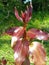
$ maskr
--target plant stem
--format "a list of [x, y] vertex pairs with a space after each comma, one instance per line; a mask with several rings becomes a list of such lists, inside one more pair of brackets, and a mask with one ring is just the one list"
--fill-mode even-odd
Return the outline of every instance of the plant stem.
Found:
[[23, 39], [26, 40], [26, 25], [28, 24], [24, 23], [24, 29], [25, 31], [24, 32]]

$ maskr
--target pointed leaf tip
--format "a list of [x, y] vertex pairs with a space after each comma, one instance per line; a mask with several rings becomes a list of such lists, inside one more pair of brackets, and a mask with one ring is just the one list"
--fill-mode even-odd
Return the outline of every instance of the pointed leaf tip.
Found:
[[22, 27], [11, 27], [13, 28], [9, 28], [6, 32], [6, 34], [13, 36], [15, 36], [19, 38], [19, 37], [23, 36], [24, 30], [24, 28]]
[[19, 21], [23, 21], [21, 17], [20, 17], [16, 8], [15, 7], [15, 11], [14, 12], [16, 17]]
[[38, 39], [39, 40], [48, 40], [49, 38], [48, 37], [48, 33], [44, 32], [41, 30], [35, 29], [34, 28], [30, 29], [27, 33], [27, 36], [33, 39], [34, 38]]

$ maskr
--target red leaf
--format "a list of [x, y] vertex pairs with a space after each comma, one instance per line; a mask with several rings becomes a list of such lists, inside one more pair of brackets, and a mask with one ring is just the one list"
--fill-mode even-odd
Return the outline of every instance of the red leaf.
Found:
[[9, 28], [6, 32], [7, 34], [13, 36], [13, 34], [14, 30], [18, 28], [19, 27], [11, 27], [13, 28]]
[[20, 17], [16, 8], [15, 9], [15, 15], [18, 20], [23, 21], [21, 17]]
[[31, 32], [32, 31], [28, 31], [27, 33], [27, 37], [33, 39], [35, 38], [36, 34]]
[[22, 27], [12, 27], [14, 28], [10, 28], [10, 29], [6, 31], [6, 33], [12, 36], [11, 46], [13, 49], [13, 45], [14, 46], [16, 41], [23, 36], [24, 32], [24, 28]]
[[23, 20], [23, 22], [27, 23], [29, 20], [28, 13], [26, 9], [25, 12], [21, 11], [21, 16]]
[[31, 3], [30, 6], [27, 6], [26, 15], [25, 21], [26, 23], [31, 19], [32, 13], [32, 8], [33, 10], [32, 5]]
[[25, 12], [21, 11], [21, 16], [23, 20], [23, 22], [25, 22], [26, 14]]
[[30, 18], [32, 16], [32, 12], [33, 6], [32, 8], [32, 4], [31, 2], [29, 7], [27, 7], [27, 11], [29, 15]]
[[17, 64], [20, 65], [23, 63], [28, 55], [29, 45], [28, 46], [28, 41], [26, 40], [25, 42], [21, 40], [18, 40], [16, 43], [16, 44], [13, 50], [14, 50], [14, 57], [16, 64], [17, 65]]
[[27, 5], [27, 10], [24, 11], [26, 12], [21, 11], [21, 16], [23, 20], [23, 22], [27, 23], [31, 18], [32, 14], [32, 4], [30, 4], [29, 8]]
[[27, 35], [28, 37], [33, 39], [34, 38], [41, 40], [48, 40], [48, 34], [40, 30], [34, 29], [35, 28], [31, 29], [27, 32]]
[[24, 32], [24, 28], [22, 27], [13, 27], [9, 29], [5, 32], [8, 34], [12, 36], [21, 37], [22, 36]]
[[29, 13], [26, 9], [25, 14], [27, 15], [25, 17], [25, 21], [26, 23], [30, 20]]
[[30, 56], [31, 56], [33, 60], [35, 65], [46, 65], [46, 53], [42, 45], [38, 42], [31, 42], [33, 43], [29, 46]]

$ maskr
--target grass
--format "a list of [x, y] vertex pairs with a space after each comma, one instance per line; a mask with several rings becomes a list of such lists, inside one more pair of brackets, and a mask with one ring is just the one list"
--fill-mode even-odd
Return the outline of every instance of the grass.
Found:
[[[8, 60], [8, 63], [14, 62], [13, 55], [13, 51], [10, 46], [10, 37], [5, 35], [5, 36], [0, 37], [0, 59], [2, 59], [2, 57], [5, 57], [6, 60]], [[8, 65], [8, 64], [7, 63], [7, 65]], [[9, 65], [10, 65], [10, 64], [9, 63]], [[11, 63], [11, 65], [12, 65], [12, 64]]]

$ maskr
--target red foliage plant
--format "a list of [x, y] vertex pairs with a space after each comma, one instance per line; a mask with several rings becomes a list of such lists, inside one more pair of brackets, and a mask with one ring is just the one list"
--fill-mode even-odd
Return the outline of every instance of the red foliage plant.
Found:
[[24, 26], [22, 27], [23, 26], [18, 27], [14, 27], [9, 29], [9, 30], [6, 31], [6, 33], [12, 36], [11, 47], [13, 48], [14, 52], [14, 56], [15, 64], [18, 65], [30, 65], [30, 62], [33, 62], [34, 64], [35, 65], [46, 65], [46, 53], [44, 49], [44, 48], [40, 42], [34, 41], [30, 41], [34, 39], [43, 40], [48, 40], [49, 38], [48, 33], [43, 32], [42, 30], [38, 30], [33, 28], [28, 30], [27, 32], [26, 29], [27, 24], [31, 18], [32, 14], [32, 7], [33, 9], [31, 2], [29, 6], [27, 6], [27, 10], [26, 8], [25, 12], [21, 11], [21, 17], [20, 17], [16, 8], [15, 9], [15, 15], [18, 20], [23, 22]]

